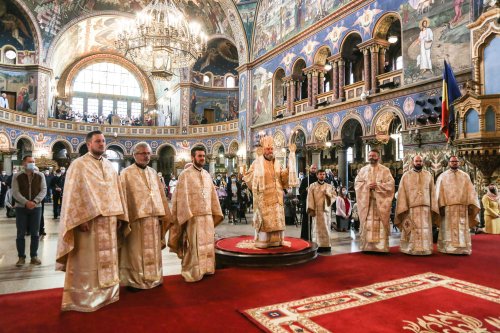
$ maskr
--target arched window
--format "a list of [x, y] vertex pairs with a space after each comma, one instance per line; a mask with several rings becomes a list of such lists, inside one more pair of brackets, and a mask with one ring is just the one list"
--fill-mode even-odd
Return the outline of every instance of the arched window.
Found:
[[497, 77], [500, 77], [500, 62], [498, 62], [498, 55], [500, 52], [500, 37], [496, 36], [484, 50], [484, 80], [485, 94], [500, 94], [500, 82]]
[[231, 76], [228, 76], [226, 79], [226, 87], [229, 88], [234, 88], [235, 86], [235, 78]]
[[2, 51], [1, 58], [3, 63], [8, 64], [16, 64], [17, 62], [17, 52], [15, 48], [11, 46], [5, 46]]
[[485, 116], [485, 127], [487, 132], [494, 131], [495, 131], [495, 112], [492, 106], [489, 106], [487, 109]]
[[352, 163], [354, 160], [353, 147], [349, 147], [347, 150], [347, 161], [348, 163]]
[[94, 116], [102, 116], [106, 117], [110, 114], [115, 113], [123, 119], [129, 117], [136, 118], [140, 118], [142, 113], [142, 99], [141, 101], [142, 90], [137, 79], [133, 74], [123, 67], [117, 64], [106, 62], [94, 63], [82, 69], [76, 76], [72, 85], [72, 94], [71, 105], [73, 112], [82, 116], [86, 114], [91, 117]]
[[470, 134], [471, 133], [475, 133], [479, 132], [479, 119], [477, 111], [473, 109], [471, 109], [467, 112], [466, 117], [466, 125], [465, 132]]

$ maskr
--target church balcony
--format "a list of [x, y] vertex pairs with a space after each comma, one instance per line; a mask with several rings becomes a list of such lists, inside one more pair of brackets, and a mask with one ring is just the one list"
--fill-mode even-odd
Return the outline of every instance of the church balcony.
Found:
[[317, 107], [323, 107], [332, 104], [333, 100], [333, 91], [331, 90], [318, 95], [317, 96]]
[[225, 122], [201, 125], [189, 125], [189, 134], [210, 134], [217, 133], [217, 134], [234, 132], [238, 130], [238, 120], [234, 120]]
[[282, 105], [284, 106], [278, 106], [274, 108], [273, 113], [273, 120], [276, 119], [283, 118], [286, 112], [286, 105]]
[[295, 114], [301, 113], [307, 111], [308, 109], [308, 100], [307, 98], [299, 101], [294, 102], [294, 108]]
[[377, 77], [378, 88], [382, 90], [389, 90], [401, 86], [403, 73], [402, 69], [394, 71], [393, 71], [381, 74], [380, 73]]
[[358, 82], [348, 85], [344, 86], [345, 95], [346, 97], [346, 101], [352, 100], [360, 97], [364, 90], [365, 81], [359, 81]]

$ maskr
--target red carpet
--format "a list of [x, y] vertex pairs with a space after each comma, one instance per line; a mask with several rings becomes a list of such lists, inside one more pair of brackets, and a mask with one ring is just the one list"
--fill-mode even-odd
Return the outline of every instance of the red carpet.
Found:
[[225, 238], [218, 240], [215, 244], [216, 249], [232, 252], [247, 254], [272, 254], [285, 253], [298, 252], [303, 250], [309, 247], [309, 243], [301, 239], [297, 238], [289, 237], [285, 237], [285, 242], [284, 246], [279, 247], [275, 247], [264, 249], [254, 248], [254, 236], [237, 236], [233, 237]]
[[[399, 253], [397, 248], [391, 249], [391, 254], [383, 255], [359, 253], [320, 258], [306, 264], [274, 269], [230, 268], [221, 270], [197, 283], [186, 284], [179, 275], [166, 277], [162, 287], [138, 293], [131, 293], [122, 289], [119, 301], [93, 313], [60, 313], [61, 289], [21, 293], [0, 296], [0, 333], [49, 332], [182, 332], [261, 332], [258, 327], [237, 311], [328, 294], [431, 272], [452, 278], [500, 290], [500, 236], [490, 235], [473, 236], [473, 256], [450, 256], [437, 253], [429, 257], [412, 257]], [[485, 309], [486, 301], [469, 295], [438, 287], [400, 297], [393, 298], [329, 315], [314, 318], [319, 325], [336, 332], [402, 332], [403, 320], [415, 323], [421, 316], [451, 311], [455, 300], [464, 306], [459, 309], [473, 316], [483, 310], [485, 315], [500, 314], [500, 305], [489, 301]], [[478, 311], [471, 312], [477, 303]], [[470, 303], [469, 307], [464, 307], [466, 302]]]

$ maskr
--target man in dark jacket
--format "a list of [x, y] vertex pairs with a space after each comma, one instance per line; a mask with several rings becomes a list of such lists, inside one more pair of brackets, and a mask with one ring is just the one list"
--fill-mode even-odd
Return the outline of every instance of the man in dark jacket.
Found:
[[60, 169], [56, 169], [56, 174], [53, 178], [51, 182], [50, 187], [52, 189], [53, 197], [53, 209], [54, 219], [55, 219], [59, 218], [61, 207], [63, 191], [64, 187], [65, 177]]
[[317, 181], [317, 175], [316, 177], [317, 167], [314, 163], [310, 166], [309, 175], [303, 178], [300, 185], [299, 192], [301, 203], [302, 216], [301, 237], [303, 239], [309, 241], [311, 240], [311, 222], [309, 217], [307, 213], [307, 199], [308, 189], [309, 185]]

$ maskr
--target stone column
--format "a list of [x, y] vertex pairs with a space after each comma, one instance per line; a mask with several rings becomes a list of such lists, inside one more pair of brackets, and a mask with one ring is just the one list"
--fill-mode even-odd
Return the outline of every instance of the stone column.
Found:
[[369, 48], [365, 48], [361, 51], [363, 52], [364, 60], [364, 80], [365, 84], [364, 88], [365, 92], [369, 92], [371, 89], [370, 67], [370, 52]]
[[316, 108], [317, 102], [318, 88], [319, 80], [318, 73], [317, 71], [313, 71], [308, 74], [310, 78], [308, 79], [313, 82], [309, 85], [311, 88], [308, 98], [309, 100], [309, 104], [312, 108]]
[[215, 177], [215, 170], [216, 158], [212, 157], [209, 157], [209, 172], [212, 177]]
[[[480, 77], [481, 69], [481, 62], [479, 57], [476, 57], [472, 59], [473, 65], [473, 71], [474, 81], [479, 82], [481, 82]], [[479, 95], [481, 94], [481, 86], [478, 84], [474, 84], [476, 85], [473, 85], [474, 92]]]
[[228, 164], [227, 169], [227, 171], [229, 175], [233, 174], [234, 170], [234, 164], [233, 166], [234, 160], [234, 156], [228, 156], [227, 159]]
[[338, 176], [341, 180], [343, 186], [347, 184], [348, 177], [347, 156], [347, 151], [346, 147], [342, 146], [340, 146], [336, 149], [338, 160]]
[[332, 65], [333, 67], [333, 82], [332, 86], [333, 94], [333, 99], [334, 101], [339, 99], [339, 72], [338, 61], [334, 61]]
[[312, 159], [311, 164], [316, 164], [318, 169], [322, 168], [321, 167], [321, 150], [313, 150], [311, 156], [312, 154]]
[[[307, 73], [308, 83], [307, 91], [308, 91], [307, 97], [308, 101], [308, 105], [309, 107], [313, 106], [313, 98], [314, 84], [314, 80], [313, 78], [314, 76], [312, 71], [311, 71]], [[317, 79], [316, 81], [316, 88], [317, 86]]]
[[152, 158], [151, 160], [152, 164], [152, 168], [157, 171], [158, 171], [158, 159], [156, 158]]
[[342, 59], [340, 59], [338, 63], [339, 77], [339, 83], [338, 81], [339, 89], [339, 99], [344, 100], [345, 100], [345, 92], [344, 88], [345, 84], [345, 61]]
[[383, 47], [380, 47], [379, 54], [379, 74], [382, 74], [384, 71], [386, 55], [387, 48]]
[[6, 171], [7, 175], [11, 175], [12, 173], [12, 153], [3, 153], [3, 170]]
[[371, 57], [371, 91], [375, 93], [376, 92], [378, 91], [377, 84], [377, 77], [379, 73], [378, 67], [379, 63], [378, 54], [379, 56], [379, 50], [380, 46], [378, 45], [373, 45], [370, 47]]
[[325, 74], [324, 72], [320, 72], [319, 75], [319, 89], [318, 93], [321, 94], [325, 92]]
[[289, 106], [289, 110], [290, 114], [295, 114], [294, 103], [296, 96], [296, 81], [294, 81], [293, 79], [289, 81], [289, 94], [288, 98]]
[[133, 156], [132, 159], [130, 157], [126, 157], [128, 158], [125, 158], [125, 168], [128, 167], [132, 165], [132, 162]]

